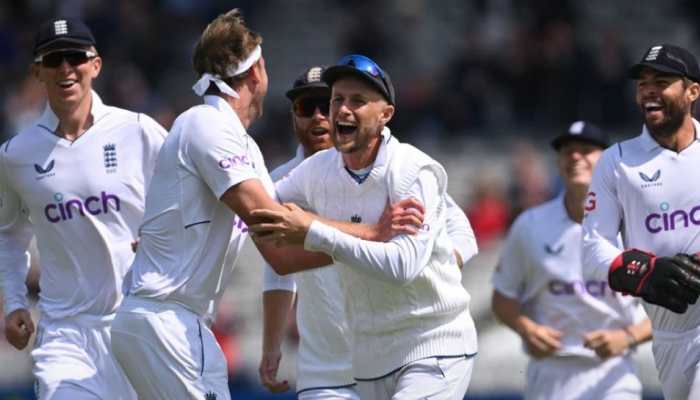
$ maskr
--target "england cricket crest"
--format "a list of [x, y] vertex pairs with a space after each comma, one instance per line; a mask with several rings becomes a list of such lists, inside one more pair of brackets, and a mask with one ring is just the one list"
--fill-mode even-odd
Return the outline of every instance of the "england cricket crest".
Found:
[[217, 395], [213, 392], [210, 391], [205, 394], [205, 400], [215, 400], [217, 399]]
[[116, 172], [117, 168], [117, 160], [116, 145], [111, 143], [103, 146], [104, 154], [104, 163], [105, 169], [107, 173], [112, 173]]

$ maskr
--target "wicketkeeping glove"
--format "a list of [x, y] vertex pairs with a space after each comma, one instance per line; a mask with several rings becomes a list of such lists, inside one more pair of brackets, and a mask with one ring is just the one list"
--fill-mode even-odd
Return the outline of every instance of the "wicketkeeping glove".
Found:
[[634, 249], [625, 251], [614, 260], [610, 268], [608, 279], [610, 287], [614, 290], [640, 297], [646, 301], [666, 308], [677, 313], [684, 313], [687, 309], [689, 304], [695, 304], [700, 294], [700, 258], [696, 255], [690, 255], [679, 253], [672, 257], [657, 257], [653, 254]]

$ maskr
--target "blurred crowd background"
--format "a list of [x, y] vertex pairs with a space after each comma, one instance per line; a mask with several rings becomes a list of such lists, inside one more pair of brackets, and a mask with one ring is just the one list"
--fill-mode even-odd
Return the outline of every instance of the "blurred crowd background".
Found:
[[[651, 44], [676, 43], [698, 54], [700, 2], [689, 0], [592, 0], [584, 1], [562, 0], [356, 0], [352, 1], [274, 0], [3, 0], [0, 4], [0, 135], [4, 141], [38, 116], [44, 105], [44, 93], [29, 73], [34, 32], [39, 23], [53, 16], [82, 17], [94, 31], [105, 66], [95, 85], [105, 103], [147, 113], [169, 129], [176, 115], [200, 101], [190, 89], [196, 78], [191, 66], [192, 47], [206, 24], [217, 15], [237, 6], [242, 10], [251, 28], [261, 33], [270, 82], [264, 117], [250, 128], [272, 169], [293, 155], [295, 144], [290, 128], [288, 100], [283, 95], [295, 77], [311, 64], [331, 64], [348, 52], [368, 54], [390, 73], [397, 89], [397, 113], [390, 125], [395, 135], [422, 148], [445, 165], [450, 175], [450, 192], [469, 215], [482, 252], [465, 267], [464, 282], [473, 296], [472, 313], [477, 318], [481, 347], [469, 398], [517, 398], [524, 381], [525, 361], [517, 337], [495, 322], [489, 308], [491, 289], [488, 280], [497, 259], [500, 242], [514, 217], [522, 210], [552, 197], [559, 189], [548, 140], [580, 118], [595, 122], [619, 140], [638, 134], [641, 124], [626, 71]], [[238, 398], [262, 398], [256, 372], [260, 348], [260, 269], [242, 262], [222, 304], [216, 330], [230, 362], [231, 384]], [[14, 351], [0, 336], [0, 399], [32, 399], [29, 353]], [[648, 347], [643, 347], [637, 356], [649, 397], [658, 396], [659, 391]], [[282, 372], [293, 380], [293, 350]], [[288, 338], [293, 349], [295, 336]]]

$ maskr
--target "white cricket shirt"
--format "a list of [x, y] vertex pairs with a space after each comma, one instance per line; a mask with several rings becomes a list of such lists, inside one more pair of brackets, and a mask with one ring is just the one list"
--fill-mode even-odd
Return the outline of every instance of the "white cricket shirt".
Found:
[[634, 297], [622, 295], [611, 290], [606, 279], [584, 277], [581, 262], [581, 225], [570, 219], [566, 211], [562, 195], [543, 204], [524, 211], [513, 224], [502, 249], [501, 258], [492, 278], [493, 287], [504, 296], [516, 300], [521, 304], [524, 314], [539, 324], [551, 327], [562, 332], [562, 348], [555, 354], [560, 357], [573, 355], [599, 359], [594, 351], [583, 346], [583, 335], [598, 329], [621, 329], [634, 323], [644, 317], [638, 302]]
[[201, 316], [215, 313], [211, 307], [223, 292], [241, 247], [248, 234], [234, 234], [235, 214], [219, 199], [232, 186], [249, 179], [259, 179], [270, 195], [274, 197], [274, 189], [257, 144], [246, 132], [237, 115], [224, 99], [218, 96], [206, 95], [203, 104], [190, 108], [177, 118], [159, 156], [147, 197], [144, 221], [140, 231], [141, 239], [134, 263], [129, 288], [130, 295], [179, 303]]
[[[352, 336], [354, 374], [358, 379], [379, 377], [412, 360], [437, 355], [467, 354], [476, 351], [476, 335], [468, 311], [469, 295], [461, 285], [461, 275], [454, 261], [452, 242], [446, 237], [444, 187], [429, 168], [422, 172], [406, 173], [410, 182], [402, 182], [402, 196], [413, 196], [426, 205], [425, 231], [418, 235], [401, 235], [387, 244], [363, 241], [315, 221], [307, 236], [305, 247], [330, 253], [336, 261], [335, 267], [319, 269], [314, 275], [298, 274], [300, 303], [305, 293], [310, 302], [307, 319], [311, 319], [314, 311], [324, 310], [331, 316], [328, 336], [315, 324], [306, 327], [314, 335], [306, 335], [310, 342], [332, 338], [343, 339], [323, 345], [330, 349], [337, 349]], [[360, 185], [345, 170], [341, 155], [334, 148], [319, 152], [307, 159], [276, 185], [279, 200], [293, 202], [331, 219], [370, 223], [377, 223], [388, 197], [397, 202], [398, 193], [390, 192], [387, 176], [396, 165], [388, 159], [400, 151], [398, 141], [385, 129], [381, 146], [369, 177]], [[335, 312], [341, 312], [340, 304], [322, 301], [326, 297], [333, 300], [335, 292], [340, 290], [352, 335], [348, 334]], [[414, 159], [396, 156], [395, 161], [410, 162]], [[313, 280], [306, 285], [299, 277], [303, 276]], [[313, 296], [317, 290], [322, 290], [326, 296]]]
[[39, 306], [45, 318], [56, 319], [80, 314], [103, 315], [114, 313], [122, 297], [122, 280], [134, 258], [130, 243], [137, 239], [137, 230], [144, 214], [145, 195], [159, 150], [167, 133], [162, 127], [145, 115], [105, 105], [94, 91], [91, 112], [94, 124], [73, 143], [54, 134], [59, 122], [49, 105], [36, 123], [9, 140], [0, 147], [0, 271], [5, 299], [5, 314], [27, 306], [25, 282], [28, 267], [25, 255], [32, 233], [36, 236], [41, 262]]
[[[625, 249], [633, 248], [654, 253], [658, 256], [672, 256], [679, 252], [692, 253], [700, 252], [700, 191], [695, 186], [695, 177], [700, 169], [700, 144], [697, 139], [688, 147], [679, 153], [662, 147], [655, 141], [644, 126], [640, 136], [619, 143], [607, 149], [603, 154], [595, 169], [586, 204], [586, 214], [583, 221], [583, 263], [590, 269], [589, 274], [600, 278], [607, 277], [609, 266], [620, 253], [614, 243], [617, 235], [621, 232]], [[700, 326], [700, 304], [690, 305], [685, 314], [677, 314], [667, 309], [643, 302], [655, 330], [674, 332], [683, 332]], [[700, 125], [694, 120], [695, 132], [700, 132]]]

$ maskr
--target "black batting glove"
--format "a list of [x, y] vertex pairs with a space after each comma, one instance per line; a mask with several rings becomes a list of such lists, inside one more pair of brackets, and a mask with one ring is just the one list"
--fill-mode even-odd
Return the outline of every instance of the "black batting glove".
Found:
[[646, 301], [666, 308], [677, 313], [684, 313], [687, 309], [689, 304], [695, 304], [700, 294], [700, 257], [680, 253], [672, 257], [657, 257], [653, 254], [634, 249], [625, 251], [613, 261], [609, 271], [608, 281], [610, 286], [613, 290], [618, 291], [642, 298]]

